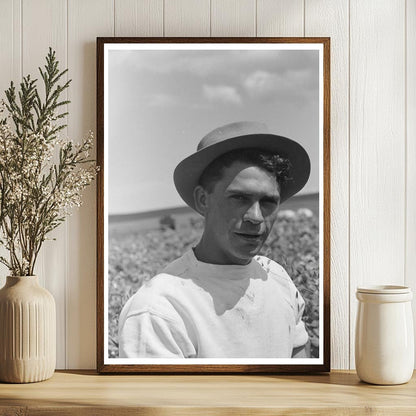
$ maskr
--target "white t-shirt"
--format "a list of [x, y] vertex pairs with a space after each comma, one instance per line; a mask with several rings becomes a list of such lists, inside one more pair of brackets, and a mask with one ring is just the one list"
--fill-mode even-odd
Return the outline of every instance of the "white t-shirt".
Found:
[[265, 257], [257, 256], [247, 265], [217, 265], [199, 262], [191, 250], [165, 268], [162, 273], [157, 275], [143, 285], [128, 301], [121, 312], [119, 322], [119, 357], [137, 358], [291, 358], [293, 348], [304, 345], [309, 340], [302, 318], [305, 304], [303, 299], [285, 270], [277, 263]]

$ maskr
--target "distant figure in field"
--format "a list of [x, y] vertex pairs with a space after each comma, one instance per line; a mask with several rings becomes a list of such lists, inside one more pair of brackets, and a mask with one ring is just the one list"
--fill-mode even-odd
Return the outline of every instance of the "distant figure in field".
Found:
[[161, 217], [159, 221], [160, 228], [163, 230], [166, 229], [170, 229], [175, 230], [176, 228], [176, 222], [174, 218], [170, 215], [166, 215], [162, 217]]
[[287, 138], [268, 133], [265, 125], [254, 122], [237, 122], [215, 129], [200, 141], [197, 151], [179, 163], [174, 172], [174, 180], [177, 191], [186, 203], [204, 217], [204, 231], [198, 244], [141, 287], [125, 304], [119, 319], [119, 345], [120, 357], [141, 358], [287, 358], [304, 356], [308, 337], [302, 318], [305, 302], [283, 267], [271, 260], [258, 254], [269, 234], [277, 217], [279, 205], [302, 189], [310, 177], [310, 159], [301, 144]]

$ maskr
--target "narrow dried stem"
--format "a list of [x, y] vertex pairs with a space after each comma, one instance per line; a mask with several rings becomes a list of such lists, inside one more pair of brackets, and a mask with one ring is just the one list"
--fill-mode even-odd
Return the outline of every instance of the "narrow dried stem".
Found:
[[[41, 99], [37, 87], [37, 81], [25, 76], [18, 92], [12, 83], [6, 93], [7, 103], [0, 107], [0, 114], [7, 113], [7, 117], [0, 120], [0, 243], [9, 251], [10, 261], [1, 256], [0, 262], [8, 267], [12, 274], [28, 275], [33, 273], [40, 249], [48, 234], [62, 223], [72, 207], [80, 205], [82, 191], [91, 183], [95, 176], [95, 161], [90, 159], [88, 153], [92, 145], [91, 135], [79, 145], [61, 141], [58, 134], [65, 126], [57, 122], [68, 114], [59, 110], [70, 101], [60, 101], [60, 95], [69, 86], [70, 80], [58, 85], [58, 83], [68, 70], [59, 71], [55, 53], [50, 49], [46, 59], [46, 65], [40, 72], [44, 85], [45, 96]], [[57, 149], [60, 161], [54, 162], [52, 156]]]

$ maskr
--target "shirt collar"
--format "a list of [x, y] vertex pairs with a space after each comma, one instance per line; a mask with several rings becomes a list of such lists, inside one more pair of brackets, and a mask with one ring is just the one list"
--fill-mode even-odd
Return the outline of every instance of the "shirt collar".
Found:
[[190, 249], [187, 253], [189, 261], [192, 265], [196, 272], [199, 277], [208, 277], [213, 278], [217, 277], [221, 279], [231, 279], [236, 280], [252, 278], [258, 271], [259, 264], [254, 260], [252, 259], [250, 263], [246, 265], [222, 265], [207, 263], [199, 261], [196, 257], [193, 249]]

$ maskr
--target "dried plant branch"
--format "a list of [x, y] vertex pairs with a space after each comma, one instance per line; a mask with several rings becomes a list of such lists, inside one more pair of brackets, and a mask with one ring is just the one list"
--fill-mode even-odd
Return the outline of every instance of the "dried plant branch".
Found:
[[60, 110], [70, 101], [59, 98], [70, 84], [71, 80], [59, 84], [68, 70], [60, 71], [54, 52], [50, 47], [44, 69], [38, 68], [44, 85], [45, 96], [41, 97], [37, 88], [37, 80], [27, 76], [23, 78], [18, 92], [12, 82], [5, 93], [7, 101], [0, 104], [0, 246], [4, 246], [9, 253], [9, 259], [0, 256], [0, 262], [8, 267], [13, 276], [33, 275], [35, 264], [40, 250], [49, 233], [59, 226], [71, 212], [72, 208], [81, 205], [81, 193], [95, 178], [97, 167], [89, 154], [93, 144], [93, 136], [91, 132], [79, 145], [59, 138], [59, 132], [67, 126], [59, 122], [69, 113]]

